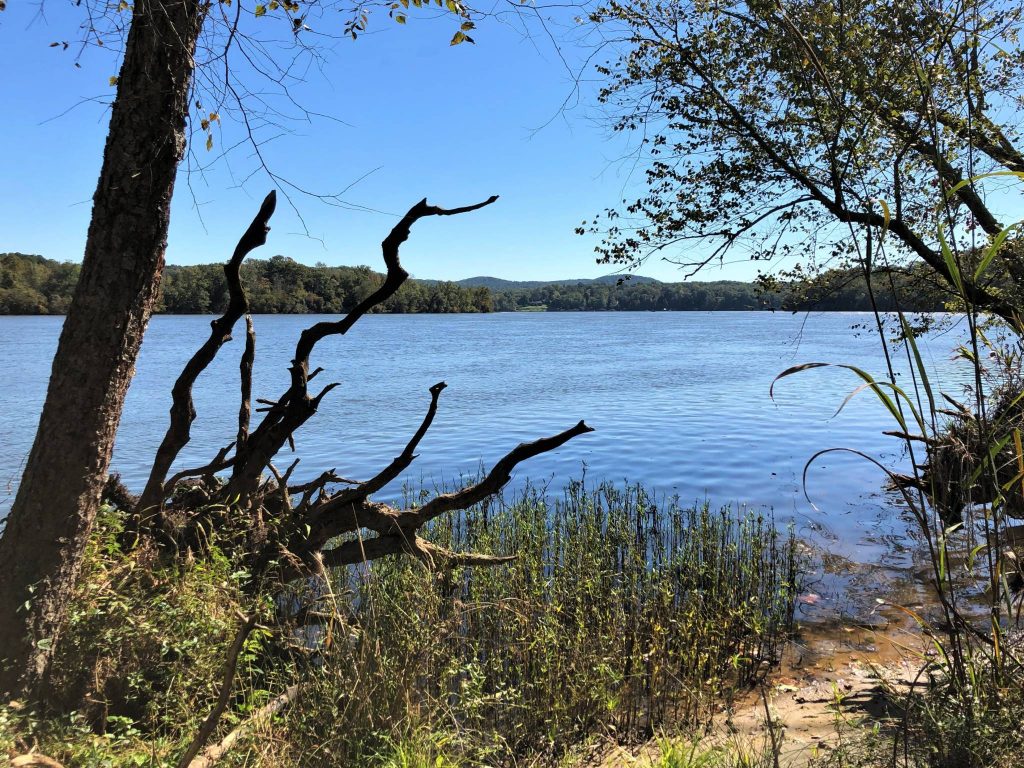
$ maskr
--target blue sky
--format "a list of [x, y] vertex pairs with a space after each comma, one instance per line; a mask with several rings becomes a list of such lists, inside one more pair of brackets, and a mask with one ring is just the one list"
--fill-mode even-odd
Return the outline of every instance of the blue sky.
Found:
[[[332, 194], [348, 187], [343, 198], [356, 209], [340, 209], [295, 192], [291, 196], [302, 218], [286, 203], [279, 205], [268, 244], [253, 256], [288, 255], [304, 263], [380, 265], [379, 243], [401, 213], [423, 196], [442, 206], [464, 205], [498, 193], [502, 198], [492, 207], [466, 216], [422, 221], [403, 251], [403, 262], [415, 276], [453, 280], [483, 274], [513, 279], [556, 279], [605, 275], [611, 268], [594, 264], [593, 240], [572, 233], [580, 221], [641, 190], [642, 174], [627, 158], [630, 148], [622, 136], [614, 136], [595, 98], [596, 82], [584, 82], [577, 100], [570, 71], [591, 51], [568, 15], [549, 21], [548, 30], [562, 42], [556, 48], [538, 22], [529, 23], [529, 35], [514, 20], [483, 19], [472, 33], [477, 45], [448, 46], [456, 20], [411, 12], [408, 24], [397, 25], [378, 10], [370, 20], [371, 34], [321, 42], [325, 62], [293, 86], [292, 95], [308, 110], [331, 117], [283, 121], [286, 131], [262, 131], [261, 151], [274, 171], [307, 190]], [[0, 250], [34, 253], [62, 260], [81, 259], [113, 90], [108, 81], [119, 65], [113, 50], [76, 47], [84, 11], [67, 0], [50, 0], [43, 6], [11, 2], [0, 16], [0, 71], [4, 72], [3, 152], [0, 156]], [[185, 265], [225, 259], [272, 183], [256, 167], [251, 148], [241, 147], [218, 161], [219, 149], [239, 139], [239, 125], [226, 111], [209, 154], [197, 140], [194, 156], [209, 168], [180, 177], [173, 202], [168, 261]], [[757, 270], [743, 262], [703, 273], [702, 279], [749, 279]], [[674, 266], [650, 260], [639, 272], [668, 281], [682, 279]], [[314, 28], [339, 33], [344, 18], [338, 13], [316, 20]], [[262, 18], [255, 34], [265, 35], [275, 20]], [[63, 39], [73, 43], [67, 51], [48, 45]], [[250, 88], [261, 88], [258, 79], [244, 76]]]

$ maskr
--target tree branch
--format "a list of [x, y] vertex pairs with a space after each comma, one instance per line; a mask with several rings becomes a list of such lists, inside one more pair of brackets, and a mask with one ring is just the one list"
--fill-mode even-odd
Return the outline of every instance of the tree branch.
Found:
[[338, 507], [357, 502], [377, 492], [399, 476], [416, 458], [414, 452], [419, 443], [430, 427], [437, 411], [439, 396], [447, 386], [445, 382], [440, 382], [430, 387], [431, 401], [423, 421], [401, 454], [393, 459], [391, 463], [374, 477], [354, 488], [343, 491], [332, 499], [331, 503]]
[[313, 399], [308, 395], [309, 358], [316, 344], [327, 336], [344, 334], [366, 313], [392, 296], [409, 276], [400, 263], [399, 248], [408, 238], [413, 225], [423, 217], [456, 215], [477, 210], [495, 202], [499, 197], [491, 196], [487, 200], [467, 206], [446, 209], [431, 205], [424, 199], [412, 207], [382, 242], [382, 254], [387, 270], [383, 284], [354, 308], [341, 321], [317, 323], [303, 331], [296, 346], [295, 356], [290, 367], [291, 384], [287, 392], [266, 415], [261, 423], [249, 437], [244, 452], [238, 453], [231, 479], [225, 490], [228, 497], [250, 498], [267, 464], [296, 430], [315, 413], [319, 402], [334, 385], [329, 386]]
[[255, 332], [251, 315], [247, 313], [245, 317], [246, 325], [246, 346], [240, 361], [240, 375], [241, 397], [236, 444], [238, 451], [244, 450], [244, 446], [247, 439], [251, 415], [252, 372], [255, 354]]
[[143, 515], [158, 516], [164, 500], [164, 479], [181, 449], [190, 439], [190, 427], [196, 416], [192, 395], [192, 387], [197, 378], [213, 360], [224, 343], [230, 339], [233, 325], [247, 310], [247, 300], [238, 275], [241, 263], [248, 253], [265, 243], [270, 229], [268, 223], [276, 208], [276, 193], [272, 190], [266, 197], [258, 213], [240, 239], [224, 270], [230, 296], [228, 307], [223, 316], [211, 322], [211, 335], [188, 362], [172, 388], [172, 406], [170, 412], [170, 424], [158, 449], [148, 481], [136, 509]]
[[574, 437], [595, 431], [581, 420], [573, 427], [556, 435], [519, 445], [503, 457], [481, 481], [453, 493], [439, 495], [416, 510], [401, 512], [396, 522], [403, 528], [417, 528], [446, 512], [466, 508], [498, 492], [511, 478], [511, 473], [515, 466], [525, 460], [557, 448]]
[[177, 763], [177, 768], [189, 768], [193, 760], [208, 740], [214, 731], [229, 702], [239, 655], [249, 634], [256, 625], [256, 616], [252, 615], [247, 617], [243, 617], [243, 621], [228, 651], [224, 667], [224, 672], [217, 701], [209, 714], [202, 724], [198, 732]]

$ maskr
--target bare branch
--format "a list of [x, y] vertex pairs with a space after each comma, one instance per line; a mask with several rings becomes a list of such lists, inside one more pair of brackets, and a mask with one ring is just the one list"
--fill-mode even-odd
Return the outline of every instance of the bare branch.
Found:
[[383, 257], [387, 270], [383, 284], [339, 321], [318, 323], [304, 330], [300, 336], [290, 370], [292, 383], [284, 396], [269, 410], [261, 423], [249, 437], [244, 452], [238, 453], [231, 479], [225, 491], [229, 497], [249, 498], [267, 464], [297, 429], [315, 413], [321, 400], [336, 384], [329, 385], [314, 398], [308, 395], [309, 358], [316, 344], [326, 336], [344, 334], [367, 312], [393, 295], [409, 276], [399, 261], [399, 246], [408, 239], [413, 223], [427, 216], [450, 216], [473, 211], [494, 203], [498, 196], [491, 196], [487, 200], [467, 206], [450, 209], [429, 205], [425, 199], [414, 205], [392, 230], [382, 243]]
[[426, 414], [421, 424], [401, 454], [394, 459], [389, 465], [374, 477], [357, 487], [346, 491], [340, 494], [340, 503], [344, 504], [353, 502], [361, 498], [365, 498], [380, 490], [400, 475], [413, 461], [417, 457], [414, 453], [419, 443], [431, 425], [436, 414], [440, 394], [447, 386], [445, 382], [440, 382], [430, 387], [431, 401]]
[[147, 515], [158, 515], [164, 500], [164, 479], [181, 449], [190, 439], [190, 427], [196, 416], [192, 395], [192, 386], [198, 377], [214, 359], [222, 345], [231, 338], [231, 331], [235, 323], [248, 309], [247, 300], [240, 283], [239, 270], [242, 261], [247, 254], [265, 243], [269, 229], [268, 223], [276, 206], [276, 193], [272, 190], [266, 197], [258, 213], [240, 239], [224, 270], [229, 292], [229, 304], [223, 316], [212, 322], [210, 336], [188, 362], [172, 388], [172, 406], [170, 412], [170, 424], [158, 449], [148, 481], [139, 501], [138, 510]]
[[239, 411], [238, 432], [236, 442], [239, 451], [243, 450], [248, 435], [251, 413], [252, 372], [255, 354], [255, 332], [251, 315], [247, 313], [245, 317], [246, 325], [246, 345], [240, 363], [241, 402]]
[[209, 714], [202, 724], [198, 732], [177, 763], [177, 768], [189, 768], [193, 760], [212, 735], [229, 702], [239, 655], [249, 634], [256, 625], [256, 615], [244, 617], [242, 623], [228, 651], [224, 667], [224, 672], [217, 701]]
[[294, 702], [303, 690], [299, 685], [292, 685], [281, 694], [257, 711], [253, 716], [229, 733], [221, 742], [206, 749], [203, 754], [195, 758], [188, 764], [188, 768], [210, 768], [222, 757], [244, 736], [251, 730], [260, 724], [268, 720]]
[[322, 553], [322, 559], [325, 567], [338, 567], [360, 563], [400, 553], [411, 554], [424, 562], [432, 568], [450, 568], [462, 566], [492, 566], [516, 560], [516, 555], [502, 556], [489, 555], [478, 553], [460, 553], [451, 551], [433, 544], [418, 536], [407, 537], [396, 534], [375, 537], [368, 540], [347, 542], [335, 548]]
[[522, 443], [497, 462], [483, 480], [453, 493], [439, 495], [418, 509], [401, 513], [397, 522], [402, 528], [416, 528], [446, 512], [469, 507], [498, 492], [511, 478], [511, 473], [516, 465], [527, 459], [555, 449], [574, 437], [594, 431], [582, 420], [573, 427], [556, 435], [527, 443]]
[[594, 430], [581, 421], [573, 427], [556, 435], [521, 444], [505, 455], [481, 481], [453, 493], [440, 495], [418, 509], [400, 511], [388, 505], [371, 501], [358, 489], [345, 491], [323, 501], [311, 510], [309, 516], [309, 531], [302, 545], [310, 555], [320, 552], [330, 540], [340, 535], [364, 529], [371, 530], [380, 535], [367, 541], [349, 542], [322, 553], [326, 564], [337, 565], [370, 560], [402, 551], [419, 556], [413, 544], [417, 540], [416, 532], [426, 523], [444, 513], [469, 507], [498, 492], [511, 478], [511, 472], [522, 461], [555, 449], [577, 436]]
[[234, 447], [235, 443], [233, 442], [219, 450], [215, 457], [209, 464], [196, 468], [182, 470], [171, 477], [164, 486], [167, 495], [172, 494], [178, 482], [188, 477], [207, 476], [232, 466], [234, 462], [234, 458], [228, 459], [225, 458], [228, 452]]
[[395, 293], [408, 276], [399, 259], [399, 246], [408, 239], [412, 227], [419, 219], [430, 216], [443, 216], [456, 215], [480, 209], [496, 201], [499, 196], [493, 195], [483, 202], [452, 209], [446, 209], [428, 204], [425, 198], [411, 208], [392, 230], [382, 243], [383, 257], [387, 270], [384, 282], [377, 290], [357, 305], [341, 321], [318, 323], [302, 332], [297, 346], [293, 366], [293, 376], [298, 375], [307, 380], [308, 359], [315, 345], [328, 335], [344, 335], [366, 312], [385, 301]]

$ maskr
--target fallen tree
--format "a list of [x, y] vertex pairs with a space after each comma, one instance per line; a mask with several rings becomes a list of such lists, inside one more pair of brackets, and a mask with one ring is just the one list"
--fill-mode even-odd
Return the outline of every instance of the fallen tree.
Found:
[[[265, 577], [272, 563], [278, 579], [284, 583], [303, 576], [319, 577], [324, 567], [336, 567], [404, 552], [438, 565], [499, 563], [503, 558], [445, 551], [426, 542], [416, 532], [438, 516], [470, 506], [499, 491], [509, 480], [516, 465], [592, 430], [583, 421], [556, 435], [520, 445], [501, 458], [481, 480], [452, 493], [441, 494], [417, 508], [400, 509], [374, 501], [370, 497], [406, 470], [416, 457], [415, 450], [433, 421], [445, 382], [429, 387], [430, 400], [424, 419], [402, 452], [375, 476], [363, 482], [345, 481], [329, 470], [310, 483], [290, 483], [297, 461], [281, 472], [272, 462], [285, 445], [294, 446], [294, 432], [315, 414], [322, 400], [338, 385], [332, 382], [313, 394], [309, 384], [323, 369], [310, 369], [310, 359], [318, 343], [331, 335], [345, 335], [363, 315], [392, 296], [409, 276], [399, 260], [399, 246], [408, 239], [412, 226], [423, 217], [465, 214], [494, 203], [496, 196], [469, 206], [447, 209], [418, 201], [381, 243], [387, 272], [383, 283], [340, 320], [319, 322], [305, 329], [298, 339], [290, 370], [291, 385], [277, 400], [264, 402], [262, 422], [250, 432], [252, 362], [255, 352], [255, 331], [247, 318], [247, 341], [240, 368], [240, 406], [237, 438], [206, 465], [167, 477], [172, 464], [188, 441], [196, 414], [191, 395], [193, 384], [215, 357], [248, 307], [238, 276], [239, 265], [248, 253], [265, 242], [276, 198], [269, 194], [224, 268], [231, 299], [224, 315], [212, 322], [211, 334], [186, 365], [172, 389], [170, 423], [135, 511], [140, 539], [179, 551], [218, 531], [240, 536], [233, 547], [242, 549], [254, 573]], [[346, 534], [361, 534], [354, 539], [335, 545], [337, 538]]]

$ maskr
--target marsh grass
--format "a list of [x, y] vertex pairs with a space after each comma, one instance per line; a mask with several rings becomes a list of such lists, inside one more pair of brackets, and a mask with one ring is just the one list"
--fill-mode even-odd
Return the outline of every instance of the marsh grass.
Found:
[[640, 488], [605, 485], [589, 490], [575, 482], [555, 501], [535, 489], [437, 524], [428, 533], [436, 543], [456, 549], [518, 556], [498, 567], [443, 570], [404, 556], [336, 572], [321, 602], [326, 620], [299, 633], [271, 625], [274, 604], [245, 588], [245, 575], [211, 549], [211, 559], [186, 561], [172, 570], [146, 569], [117, 548], [117, 513], [103, 515], [81, 587], [58, 673], [77, 683], [82, 700], [68, 715], [42, 716], [7, 707], [0, 718], [1, 739], [25, 749], [34, 746], [71, 766], [172, 765], [215, 700], [220, 665], [241, 613], [262, 610], [261, 629], [254, 634], [239, 664], [231, 706], [214, 738], [218, 739], [291, 683], [299, 682], [301, 694], [291, 707], [244, 739], [220, 764], [260, 766], [556, 764], [595, 738], [637, 742], [664, 725], [701, 725], [732, 692], [757, 680], [776, 661], [790, 628], [798, 559], [793, 534], [777, 532], [771, 519], [755, 512], [658, 502]]
[[751, 685], [777, 660], [792, 621], [792, 604], [798, 565], [793, 534], [779, 534], [770, 518], [751, 512], [657, 502], [640, 488], [604, 485], [590, 492], [576, 482], [554, 503], [529, 490], [511, 502], [476, 508], [430, 529], [430, 538], [447, 548], [518, 556], [504, 566], [436, 572], [409, 558], [374, 563], [336, 584], [336, 594], [344, 594], [347, 643], [335, 644], [321, 656], [325, 668], [355, 676], [346, 684], [359, 693], [347, 702], [345, 734], [296, 708], [293, 718], [309, 744], [350, 740], [352, 723], [360, 723], [368, 735], [395, 722], [444, 724], [480, 758], [502, 762], [528, 754], [556, 755], [598, 733], [622, 741], [646, 739], [660, 723], [701, 725], [734, 690]]

